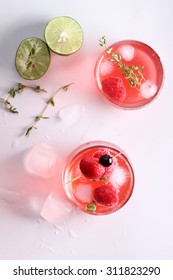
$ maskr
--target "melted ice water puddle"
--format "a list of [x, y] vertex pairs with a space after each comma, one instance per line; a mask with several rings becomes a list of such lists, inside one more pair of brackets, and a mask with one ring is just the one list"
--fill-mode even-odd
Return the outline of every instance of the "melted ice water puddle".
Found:
[[22, 192], [18, 192], [11, 190], [6, 189], [4, 188], [0, 188], [0, 200], [2, 200], [9, 204], [14, 204], [18, 202], [24, 195], [26, 193]]

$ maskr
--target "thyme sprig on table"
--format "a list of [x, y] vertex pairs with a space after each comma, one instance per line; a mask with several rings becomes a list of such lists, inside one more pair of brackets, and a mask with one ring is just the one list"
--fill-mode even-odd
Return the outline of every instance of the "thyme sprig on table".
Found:
[[138, 89], [141, 85], [143, 80], [145, 80], [142, 71], [144, 67], [145, 66], [140, 66], [128, 65], [122, 62], [122, 58], [120, 54], [116, 52], [114, 52], [112, 48], [107, 48], [107, 44], [106, 37], [104, 36], [99, 40], [99, 44], [100, 46], [105, 48], [107, 53], [110, 54], [111, 58], [108, 60], [110, 61], [116, 64], [117, 64], [118, 68], [119, 68], [120, 72], [125, 79], [127, 79], [130, 84], [131, 87], [134, 88]]
[[7, 95], [6, 99], [2, 98], [0, 98], [0, 101], [4, 103], [5, 109], [6, 110], [12, 113], [20, 113], [16, 110], [18, 109], [14, 107], [9, 100], [11, 98], [15, 98], [16, 94], [21, 94], [25, 88], [28, 88], [34, 90], [34, 91], [39, 93], [40, 92], [45, 92], [47, 91], [41, 88], [39, 87], [41, 86], [31, 86], [25, 85], [21, 83], [19, 83], [18, 82], [17, 87], [12, 88], [8, 91], [8, 95]]
[[41, 88], [39, 87], [41, 86], [33, 86], [25, 85], [21, 83], [18, 83], [16, 88], [11, 88], [8, 93], [10, 96], [14, 98], [16, 94], [18, 94], [22, 93], [25, 88], [32, 89], [34, 91], [39, 93], [40, 92], [45, 92], [47, 91]]
[[0, 97], [0, 101], [3, 103], [4, 103], [5, 110], [6, 110], [12, 113], [18, 113], [17, 108], [16, 108], [10, 103], [8, 99], [10, 98], [7, 99], [1, 98]]
[[61, 87], [57, 90], [55, 92], [50, 99], [49, 98], [44, 108], [40, 114], [36, 116], [34, 122], [28, 127], [26, 131], [25, 136], [29, 136], [31, 132], [33, 129], [37, 129], [36, 124], [42, 119], [49, 119], [49, 117], [44, 116], [46, 111], [49, 106], [50, 105], [55, 106], [55, 100], [54, 100], [56, 96], [59, 92], [63, 90], [63, 91], [67, 91], [68, 89], [73, 83], [71, 83]]

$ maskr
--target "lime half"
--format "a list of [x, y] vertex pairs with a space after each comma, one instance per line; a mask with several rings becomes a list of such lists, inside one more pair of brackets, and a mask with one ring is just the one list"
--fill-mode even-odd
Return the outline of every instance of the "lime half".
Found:
[[44, 75], [48, 68], [50, 63], [50, 52], [45, 42], [38, 38], [28, 38], [22, 41], [17, 50], [16, 55], [15, 64], [16, 62], [16, 68], [19, 74], [25, 79], [30, 80], [34, 80], [38, 79]]
[[61, 55], [69, 55], [74, 53], [80, 49], [82, 45], [83, 41], [83, 32], [81, 27], [78, 22], [73, 19], [73, 18], [66, 16], [62, 16], [53, 19], [49, 21], [45, 29], [45, 39], [47, 44], [52, 51]]

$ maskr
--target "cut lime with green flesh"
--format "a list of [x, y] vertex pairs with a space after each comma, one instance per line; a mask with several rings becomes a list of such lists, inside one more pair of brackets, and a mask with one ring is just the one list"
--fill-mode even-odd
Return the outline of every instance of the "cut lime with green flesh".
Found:
[[80, 49], [82, 45], [83, 41], [83, 32], [81, 27], [78, 22], [73, 19], [73, 18], [66, 16], [62, 16], [53, 19], [49, 22], [48, 23], [45, 29], [45, 39], [47, 44], [52, 51], [61, 55], [69, 55], [74, 53]]
[[50, 52], [45, 42], [38, 38], [32, 37], [34, 38], [28, 38], [22, 41], [17, 50], [16, 55], [15, 64], [16, 62], [16, 68], [19, 74], [25, 79], [30, 80], [34, 80], [38, 79], [44, 75], [48, 68], [50, 63]]

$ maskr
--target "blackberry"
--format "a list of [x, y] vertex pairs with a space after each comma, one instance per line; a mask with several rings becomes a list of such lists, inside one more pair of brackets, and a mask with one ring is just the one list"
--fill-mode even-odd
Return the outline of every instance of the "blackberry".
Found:
[[110, 166], [113, 162], [113, 158], [110, 156], [106, 154], [104, 155], [103, 155], [99, 158], [99, 162], [102, 166], [106, 167]]

